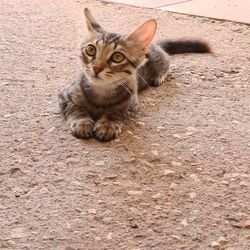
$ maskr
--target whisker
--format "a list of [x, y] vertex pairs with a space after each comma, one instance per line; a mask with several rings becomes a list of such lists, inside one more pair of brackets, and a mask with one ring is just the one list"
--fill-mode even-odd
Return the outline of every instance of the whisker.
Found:
[[150, 86], [148, 82], [138, 73], [138, 71], [135, 73], [143, 80], [146, 85]]

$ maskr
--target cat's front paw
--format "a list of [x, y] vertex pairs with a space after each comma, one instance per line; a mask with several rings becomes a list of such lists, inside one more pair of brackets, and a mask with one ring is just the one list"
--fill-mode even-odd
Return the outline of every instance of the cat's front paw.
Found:
[[121, 132], [122, 124], [120, 123], [112, 122], [104, 119], [96, 122], [94, 129], [94, 131], [96, 138], [102, 141], [109, 141], [118, 137]]
[[85, 139], [93, 137], [93, 134], [94, 122], [91, 118], [87, 117], [84, 117], [84, 118], [73, 120], [70, 125], [71, 132], [74, 136], [78, 138]]

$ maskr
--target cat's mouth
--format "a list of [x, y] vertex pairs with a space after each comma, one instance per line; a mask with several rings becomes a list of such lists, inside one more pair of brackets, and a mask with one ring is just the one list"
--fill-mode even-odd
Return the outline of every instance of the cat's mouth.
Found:
[[95, 79], [102, 80], [102, 79], [99, 74], [97, 75], [95, 74], [91, 77]]
[[86, 74], [93, 80], [103, 80], [101, 76], [99, 75], [101, 74], [97, 74], [93, 72], [87, 72], [86, 70]]

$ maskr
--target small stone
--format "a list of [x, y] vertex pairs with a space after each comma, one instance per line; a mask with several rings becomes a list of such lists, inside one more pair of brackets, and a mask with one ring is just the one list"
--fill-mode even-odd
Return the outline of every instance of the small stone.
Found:
[[121, 158], [123, 162], [128, 163], [134, 162], [136, 159], [134, 155], [122, 155]]
[[196, 174], [190, 174], [190, 178], [194, 181], [197, 182], [201, 181], [200, 180]]
[[248, 229], [250, 229], [250, 220], [247, 220], [244, 224], [243, 228]]
[[155, 157], [159, 156], [159, 152], [156, 150], [152, 150], [151, 152], [153, 156], [157, 156]]
[[220, 249], [220, 244], [218, 242], [214, 241], [212, 242], [210, 243], [212, 244], [210, 244], [212, 248], [216, 249]]
[[83, 211], [79, 208], [75, 208], [76, 211], [80, 213]]
[[221, 245], [227, 244], [228, 242], [228, 240], [223, 237], [220, 237], [217, 242]]
[[171, 162], [172, 166], [177, 167], [179, 167], [183, 164], [180, 162], [173, 161]]
[[175, 172], [174, 171], [169, 169], [165, 169], [163, 173], [164, 176], [171, 176], [175, 174]]
[[240, 122], [235, 120], [233, 120], [232, 123], [235, 124], [240, 124]]
[[90, 214], [96, 214], [97, 213], [97, 209], [91, 208], [93, 209], [89, 209], [88, 212]]
[[47, 132], [49, 133], [53, 133], [54, 132], [56, 128], [55, 127], [51, 127]]
[[43, 194], [48, 193], [49, 193], [49, 191], [46, 187], [42, 187], [39, 191], [39, 193]]
[[180, 138], [182, 137], [178, 134], [173, 134], [173, 137], [176, 138]]
[[16, 115], [17, 118], [24, 119], [27, 117], [27, 113], [25, 112], [17, 112]]
[[240, 186], [244, 187], [248, 187], [248, 183], [247, 183], [243, 181], [242, 181], [238, 184], [240, 184]]
[[161, 198], [162, 194], [161, 193], [157, 193], [151, 197], [154, 199], [158, 199]]
[[147, 124], [144, 122], [137, 122], [137, 124], [141, 126], [145, 126]]
[[25, 237], [26, 235], [24, 232], [24, 228], [16, 228], [12, 230], [10, 235], [12, 239], [13, 238], [17, 238], [17, 239]]
[[111, 240], [113, 235], [114, 234], [110, 232], [109, 234], [108, 232], [107, 239], [110, 240]]
[[189, 195], [190, 198], [192, 199], [196, 198], [197, 194], [195, 192], [191, 192]]
[[80, 162], [80, 160], [76, 158], [71, 157], [67, 159], [66, 162], [68, 164], [79, 164]]
[[155, 240], [151, 238], [150, 238], [146, 240], [145, 241], [144, 245], [148, 250], [148, 248], [151, 249], [160, 244], [160, 241]]
[[171, 235], [172, 237], [173, 238], [179, 241], [182, 241], [181, 237], [177, 235]]
[[188, 225], [188, 223], [186, 219], [183, 219], [181, 222], [181, 224], [185, 227], [189, 226]]
[[156, 131], [159, 132], [162, 130], [166, 130], [168, 128], [161, 126], [157, 126], [157, 127]]
[[174, 182], [172, 183], [171, 183], [170, 187], [171, 189], [175, 189], [178, 185]]
[[104, 179], [107, 180], [114, 180], [118, 178], [118, 176], [116, 175], [108, 175], [110, 176], [105, 176]]
[[142, 191], [130, 190], [126, 192], [128, 193], [128, 194], [132, 196], [142, 195], [143, 192]]
[[22, 194], [18, 191], [15, 192], [15, 197], [20, 197], [21, 195]]
[[95, 166], [104, 166], [105, 164], [105, 162], [103, 161], [97, 161], [96, 163], [95, 161]]

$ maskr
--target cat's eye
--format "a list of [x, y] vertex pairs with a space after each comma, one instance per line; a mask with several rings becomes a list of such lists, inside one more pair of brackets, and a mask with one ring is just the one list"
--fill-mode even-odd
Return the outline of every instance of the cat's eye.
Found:
[[113, 55], [111, 56], [111, 60], [116, 63], [121, 63], [125, 58], [125, 57], [122, 53], [118, 52], [117, 52], [113, 53]]
[[85, 50], [85, 51], [88, 56], [92, 56], [92, 57], [96, 55], [96, 48], [92, 45], [88, 45]]

